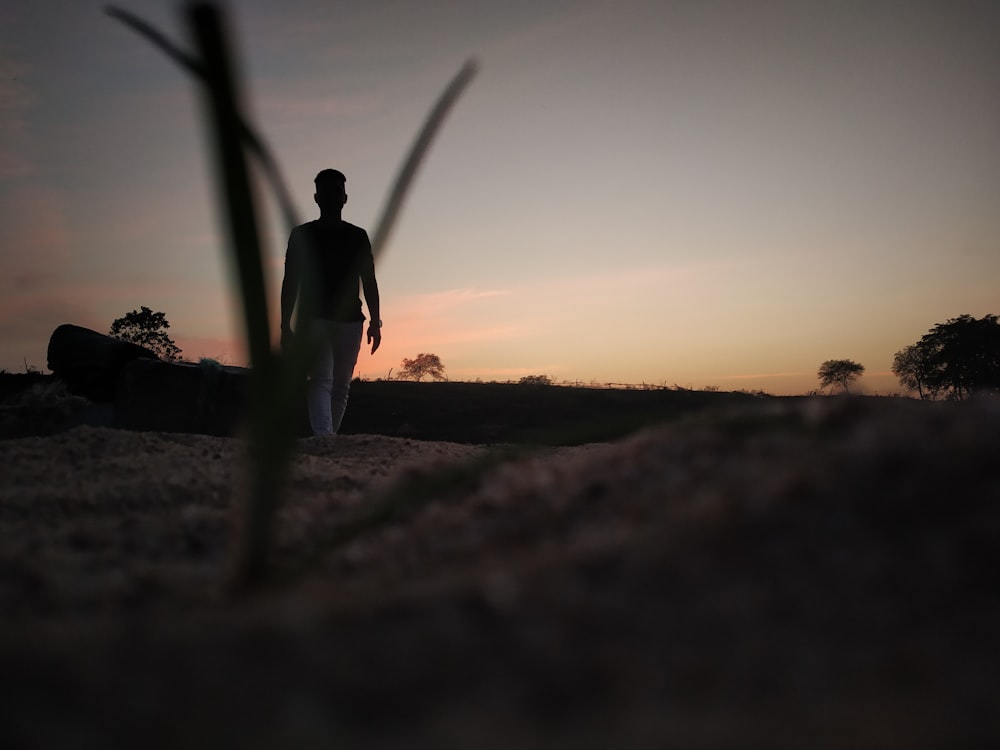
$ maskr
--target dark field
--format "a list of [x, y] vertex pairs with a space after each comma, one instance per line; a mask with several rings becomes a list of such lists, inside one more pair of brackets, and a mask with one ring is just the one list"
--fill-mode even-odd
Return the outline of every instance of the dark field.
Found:
[[575, 445], [618, 438], [644, 427], [673, 421], [700, 411], [752, 403], [764, 397], [741, 393], [727, 393], [672, 389], [632, 390], [558, 386], [531, 386], [518, 384], [384, 381], [359, 381], [352, 384], [351, 399], [342, 427], [343, 434], [365, 433], [479, 444], [507, 443], [553, 445]]
[[[633, 390], [489, 383], [379, 381], [354, 381], [341, 434], [369, 434], [477, 444], [574, 445], [623, 437], [643, 427], [665, 423], [694, 413], [775, 398], [770, 396], [675, 389]], [[55, 376], [38, 374], [0, 374], [0, 438], [49, 434], [79, 422], [117, 426], [109, 405], [91, 405], [62, 391]], [[155, 408], [176, 408], [176, 402], [158, 401], [155, 392], [141, 400]], [[303, 435], [308, 432], [304, 406], [299, 425]]]

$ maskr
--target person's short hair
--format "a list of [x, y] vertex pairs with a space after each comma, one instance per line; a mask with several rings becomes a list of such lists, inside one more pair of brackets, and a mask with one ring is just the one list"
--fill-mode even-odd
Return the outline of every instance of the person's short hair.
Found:
[[346, 177], [342, 172], [332, 169], [324, 169], [317, 174], [314, 180], [317, 190], [319, 190], [321, 184], [335, 182], [342, 186], [346, 184]]

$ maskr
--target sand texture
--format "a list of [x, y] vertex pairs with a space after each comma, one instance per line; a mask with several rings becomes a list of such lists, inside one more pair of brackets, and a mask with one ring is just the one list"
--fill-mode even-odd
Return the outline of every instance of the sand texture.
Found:
[[[1000, 741], [997, 691], [1000, 619], [1000, 411], [998, 403], [928, 404], [901, 399], [821, 398], [754, 406], [647, 430], [616, 442], [507, 455], [491, 447], [363, 435], [300, 440], [287, 497], [277, 518], [273, 583], [257, 596], [233, 597], [223, 586], [234, 505], [241, 487], [243, 444], [240, 439], [82, 427], [48, 436], [0, 441], [0, 673], [0, 747], [145, 748], [446, 748], [989, 747]], [[391, 501], [397, 513], [349, 537], [345, 532]]]

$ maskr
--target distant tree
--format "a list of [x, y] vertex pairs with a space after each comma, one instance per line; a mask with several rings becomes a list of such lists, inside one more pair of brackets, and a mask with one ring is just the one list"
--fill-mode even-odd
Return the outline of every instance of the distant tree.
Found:
[[892, 368], [903, 386], [919, 392], [922, 398], [935, 398], [940, 397], [961, 400], [978, 393], [1000, 392], [1000, 316], [988, 314], [979, 320], [967, 313], [936, 325], [916, 343], [898, 352]]
[[537, 386], [548, 386], [552, 385], [552, 379], [548, 376], [544, 374], [539, 375], [529, 375], [521, 377], [518, 382], [522, 385]]
[[427, 353], [418, 353], [414, 359], [403, 358], [401, 365], [400, 376], [405, 379], [420, 381], [425, 375], [437, 380], [445, 380], [444, 367], [438, 355]]
[[926, 358], [927, 350], [915, 343], [906, 347], [895, 354], [891, 370], [897, 377], [904, 388], [913, 391], [917, 391], [921, 400], [936, 397], [936, 390], [931, 388], [928, 383], [930, 372], [930, 365]]
[[165, 331], [170, 325], [163, 312], [153, 312], [150, 308], [142, 306], [139, 311], [134, 310], [113, 321], [109, 333], [112, 338], [137, 344], [151, 350], [164, 361], [173, 362], [178, 360], [181, 351]]
[[841, 386], [845, 393], [849, 393], [849, 385], [858, 379], [865, 370], [864, 366], [851, 360], [844, 359], [842, 360], [828, 360], [822, 363], [817, 373], [820, 380], [821, 388], [837, 385]]

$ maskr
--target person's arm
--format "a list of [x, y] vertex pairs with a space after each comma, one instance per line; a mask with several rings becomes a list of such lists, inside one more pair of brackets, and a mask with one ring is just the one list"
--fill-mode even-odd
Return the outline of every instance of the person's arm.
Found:
[[298, 250], [298, 243], [296, 239], [296, 232], [294, 228], [290, 235], [285, 258], [285, 267], [280, 296], [281, 321], [280, 325], [281, 343], [282, 349], [287, 348], [292, 338], [291, 320], [299, 290], [300, 282]]
[[360, 274], [364, 294], [370, 316], [367, 338], [368, 343], [372, 344], [371, 353], [374, 354], [381, 344], [381, 325], [379, 292], [375, 274], [373, 257], [370, 248], [365, 256], [365, 260]]

